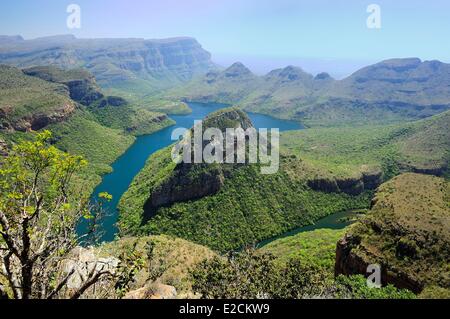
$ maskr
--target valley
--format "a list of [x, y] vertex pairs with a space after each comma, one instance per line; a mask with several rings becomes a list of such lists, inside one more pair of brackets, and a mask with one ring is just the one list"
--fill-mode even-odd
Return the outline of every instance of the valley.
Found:
[[[212, 62], [210, 54], [193, 38], [175, 38], [155, 40], [133, 39], [79, 39], [72, 36], [57, 36], [28, 40], [18, 37], [0, 37], [0, 151], [2, 164], [21, 146], [50, 131], [49, 147], [83, 157], [89, 164], [73, 174], [74, 188], [91, 203], [102, 202], [104, 212], [95, 231], [101, 234], [98, 242], [84, 242], [72, 252], [75, 260], [118, 260], [130, 253], [137, 261], [129, 266], [135, 276], [120, 292], [121, 297], [146, 298], [255, 297], [261, 292], [275, 298], [413, 298], [448, 297], [449, 226], [450, 96], [450, 65], [439, 61], [423, 61], [417, 58], [391, 59], [364, 68], [341, 80], [335, 80], [325, 72], [312, 75], [293, 65], [274, 70], [263, 76], [256, 75], [239, 61], [225, 69]], [[174, 163], [171, 158], [172, 132], [177, 127], [192, 129], [195, 120], [204, 120], [204, 129], [217, 127], [223, 134], [227, 128], [280, 128], [280, 168], [275, 174], [261, 175], [261, 163]], [[375, 263], [382, 265], [383, 287], [376, 291], [364, 289], [367, 266]], [[79, 238], [90, 231], [90, 223], [95, 217], [84, 214], [72, 235]], [[108, 299], [117, 297], [115, 287], [104, 285]], [[245, 288], [254, 278], [256, 287]], [[104, 202], [106, 192], [113, 197]], [[0, 166], [1, 175], [9, 173]], [[286, 287], [285, 292], [273, 287]]]

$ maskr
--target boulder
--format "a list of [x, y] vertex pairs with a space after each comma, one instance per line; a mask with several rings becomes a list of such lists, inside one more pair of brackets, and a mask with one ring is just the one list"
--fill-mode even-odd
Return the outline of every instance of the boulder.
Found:
[[124, 299], [174, 299], [177, 297], [177, 293], [176, 288], [172, 286], [159, 283], [153, 283], [141, 288], [128, 292], [124, 297]]
[[62, 270], [63, 274], [70, 274], [73, 270], [73, 274], [70, 277], [67, 283], [67, 287], [70, 289], [76, 289], [80, 288], [83, 282], [83, 278], [86, 278], [92, 270], [99, 271], [109, 270], [113, 273], [119, 265], [120, 260], [113, 257], [104, 258], [96, 256], [94, 248], [90, 248], [76, 247], [72, 252], [70, 258], [62, 262]]

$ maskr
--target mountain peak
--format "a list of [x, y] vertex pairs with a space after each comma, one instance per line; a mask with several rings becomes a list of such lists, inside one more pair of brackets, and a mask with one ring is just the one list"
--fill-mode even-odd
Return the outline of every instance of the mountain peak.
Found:
[[326, 72], [322, 72], [318, 74], [317, 74], [314, 79], [317, 80], [327, 80], [334, 79]]
[[244, 75], [251, 75], [252, 73], [245, 65], [240, 62], [236, 62], [234, 63], [224, 71], [225, 76], [228, 77], [238, 77]]
[[283, 81], [293, 81], [312, 78], [312, 77], [309, 73], [305, 72], [302, 68], [290, 65], [286, 67], [281, 69], [277, 69], [273, 70], [266, 75], [267, 78], [278, 78], [282, 80]]
[[204, 129], [212, 127], [218, 128], [223, 132], [225, 132], [227, 128], [236, 128], [240, 127], [245, 130], [253, 126], [252, 122], [246, 113], [236, 107], [230, 107], [221, 109], [210, 114], [204, 119], [203, 127]]

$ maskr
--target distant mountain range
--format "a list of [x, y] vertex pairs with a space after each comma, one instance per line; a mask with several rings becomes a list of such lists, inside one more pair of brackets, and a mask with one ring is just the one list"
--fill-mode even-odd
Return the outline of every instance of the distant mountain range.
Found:
[[204, 73], [214, 67], [209, 55], [195, 39], [186, 37], [157, 40], [147, 40], [134, 38], [126, 39], [78, 39], [72, 35], [62, 35], [25, 40], [20, 36], [0, 36], [0, 63], [21, 67], [52, 65], [64, 68], [84, 67], [93, 73], [100, 85], [106, 88], [113, 88], [120, 91], [146, 94], [190, 80], [193, 76]]
[[[448, 110], [450, 106], [450, 65], [439, 61], [422, 61], [417, 58], [391, 59], [363, 68], [343, 80], [336, 80], [326, 73], [320, 73], [314, 76], [293, 65], [274, 70], [263, 76], [257, 76], [241, 63], [237, 62], [224, 70], [217, 67], [211, 60], [211, 55], [193, 38], [177, 38], [154, 40], [135, 39], [78, 39], [71, 35], [62, 35], [26, 40], [19, 36], [0, 36], [0, 63], [21, 67], [52, 65], [68, 69], [83, 67], [89, 70], [95, 77], [98, 83], [108, 94], [126, 97], [143, 104], [156, 105], [162, 101], [189, 101], [220, 102], [234, 104], [247, 110], [300, 121], [309, 126], [329, 126], [390, 123], [423, 118]], [[163, 103], [165, 111], [171, 113], [170, 106], [179, 104]]]
[[349, 124], [385, 123], [423, 118], [450, 109], [450, 65], [437, 61], [422, 61], [416, 58], [387, 60], [364, 68], [342, 80], [336, 80], [326, 73], [321, 73], [315, 76], [305, 72], [301, 68], [292, 66], [274, 70], [263, 76], [256, 76], [241, 63], [235, 63], [224, 71], [212, 71], [180, 88], [173, 89], [166, 93], [166, 98], [192, 101], [219, 102], [235, 104], [247, 110], [265, 113], [279, 117], [299, 120], [310, 126], [331, 126]]

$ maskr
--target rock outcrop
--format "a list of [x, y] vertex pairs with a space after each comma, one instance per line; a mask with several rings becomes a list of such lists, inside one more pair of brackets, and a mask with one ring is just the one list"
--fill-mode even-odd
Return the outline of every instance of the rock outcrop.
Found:
[[177, 293], [176, 288], [172, 286], [159, 283], [153, 283], [147, 286], [128, 292], [124, 297], [124, 299], [174, 299], [177, 297]]
[[114, 274], [119, 264], [120, 260], [113, 257], [100, 257], [96, 255], [94, 248], [90, 248], [76, 247], [71, 253], [69, 258], [68, 258], [62, 262], [62, 273], [66, 275], [72, 273], [67, 282], [67, 287], [69, 290], [74, 290], [80, 288], [83, 282], [83, 278], [87, 278], [92, 271], [100, 272], [101, 271], [109, 271]]
[[93, 73], [100, 84], [110, 87], [116, 85], [120, 87], [123, 82], [134, 83], [138, 78], [140, 83], [147, 83], [149, 90], [153, 87], [160, 89], [173, 86], [178, 83], [189, 80], [197, 74], [203, 74], [216, 66], [212, 63], [210, 53], [205, 51], [195, 39], [186, 37], [155, 40], [148, 40], [135, 38], [125, 39], [78, 39], [72, 35], [40, 38], [31, 40], [15, 39], [8, 37], [0, 38], [0, 63], [5, 63], [22, 67], [52, 65], [66, 69], [73, 69], [81, 65]]
[[46, 80], [38, 77], [27, 75], [19, 69], [10, 66], [0, 65], [0, 130], [9, 131], [21, 131], [38, 130], [45, 127], [50, 124], [66, 120], [75, 110], [77, 104], [71, 99], [68, 87], [63, 84]]
[[37, 77], [43, 80], [51, 82], [65, 85], [68, 89], [70, 97], [73, 100], [84, 105], [89, 105], [105, 97], [101, 92], [95, 80], [94, 76], [87, 71], [82, 69], [64, 70], [51, 66], [41, 66], [39, 67], [33, 67], [22, 70], [27, 75]]
[[371, 190], [375, 189], [382, 183], [383, 179], [383, 174], [381, 170], [362, 170], [357, 177], [335, 177], [331, 176], [327, 177], [314, 177], [307, 180], [307, 185], [311, 188], [318, 191], [329, 192], [343, 192], [352, 195], [356, 195], [360, 194], [365, 190]]
[[[144, 206], [145, 215], [146, 219], [151, 218], [158, 208], [164, 206], [168, 206], [174, 203], [197, 199], [219, 192], [224, 183], [226, 175], [221, 164], [189, 163], [180, 162], [173, 170], [160, 184], [153, 189], [148, 200]], [[213, 113], [205, 118], [203, 122], [203, 132], [209, 128], [219, 128], [224, 134], [227, 128], [235, 128], [240, 127], [245, 130], [253, 125], [247, 115], [242, 111], [236, 108], [228, 108]], [[203, 147], [211, 141], [203, 141]]]
[[18, 131], [22, 131], [23, 132], [31, 130], [35, 131], [44, 128], [50, 124], [60, 122], [65, 120], [73, 113], [75, 109], [75, 105], [73, 103], [69, 103], [49, 114], [43, 113], [38, 113], [27, 116], [23, 118], [19, 121], [13, 124], [13, 128]]
[[366, 274], [367, 268], [370, 264], [377, 264], [381, 266], [381, 278], [382, 284], [392, 284], [399, 288], [406, 288], [418, 293], [428, 285], [435, 285], [445, 288], [450, 288], [450, 273], [448, 269], [448, 262], [450, 254], [450, 212], [447, 201], [450, 195], [449, 183], [442, 178], [412, 173], [405, 173], [380, 186], [372, 204], [372, 209], [362, 220], [354, 224], [347, 233], [337, 244], [335, 270], [336, 275]]

